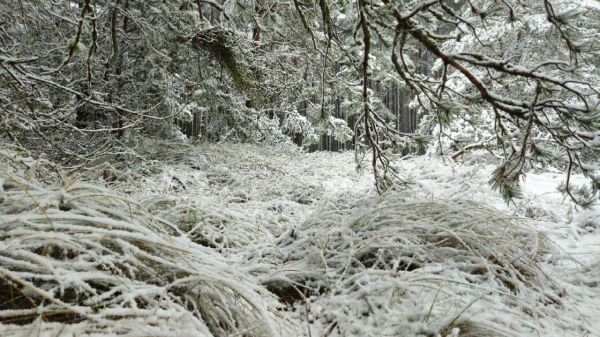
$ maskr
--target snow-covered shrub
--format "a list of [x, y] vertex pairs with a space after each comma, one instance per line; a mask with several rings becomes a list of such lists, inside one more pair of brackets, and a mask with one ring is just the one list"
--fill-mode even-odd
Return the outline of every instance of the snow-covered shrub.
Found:
[[24, 175], [25, 167], [11, 159], [15, 157], [5, 150], [0, 173], [0, 296], [0, 336], [22, 336], [25, 330], [40, 336], [99, 336], [227, 336], [239, 334], [246, 336], [278, 335], [273, 312], [276, 304], [270, 295], [251, 277], [235, 270], [226, 259], [213, 250], [191, 242], [176, 226], [149, 213], [145, 207], [109, 190], [93, 185], [68, 179], [60, 186], [43, 184]]
[[306, 222], [278, 239], [284, 265], [279, 276], [265, 281], [285, 301], [304, 300], [296, 308], [302, 313], [305, 309], [330, 336], [378, 336], [385, 335], [408, 336], [518, 336], [539, 329], [534, 322], [537, 315], [549, 315], [560, 300], [558, 293], [540, 270], [537, 258], [549, 250], [543, 236], [506, 215], [474, 202], [416, 200], [402, 194], [389, 194], [381, 197], [350, 202], [342, 200], [311, 216]]
[[347, 124], [345, 120], [331, 116], [330, 116], [325, 120], [320, 121], [317, 125], [317, 130], [319, 134], [325, 134], [329, 136], [333, 136], [336, 141], [342, 142], [346, 142], [352, 140], [354, 133]]
[[318, 136], [311, 122], [305, 117], [296, 112], [290, 112], [286, 117], [283, 122], [282, 127], [282, 131], [290, 136], [301, 135], [303, 140], [303, 145], [310, 145], [318, 141]]

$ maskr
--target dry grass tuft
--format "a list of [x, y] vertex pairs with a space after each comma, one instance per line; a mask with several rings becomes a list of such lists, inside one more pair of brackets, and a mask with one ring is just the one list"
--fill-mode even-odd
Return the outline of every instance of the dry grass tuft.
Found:
[[[369, 333], [369, 326], [380, 334], [423, 335], [491, 336], [518, 335], [520, 331], [536, 329], [534, 323], [547, 307], [553, 307], [556, 292], [551, 281], [545, 276], [538, 264], [538, 255], [547, 251], [547, 245], [542, 235], [502, 213], [471, 201], [429, 201], [415, 200], [400, 194], [389, 194], [383, 196], [354, 202], [340, 201], [315, 214], [302, 225], [280, 238], [285, 264], [279, 278], [312, 290], [313, 293], [326, 293], [315, 299], [322, 311], [319, 315], [322, 324], [335, 327], [340, 334]], [[504, 313], [498, 318], [493, 317], [496, 310]]]
[[80, 336], [104, 334], [130, 336], [171, 336], [185, 334], [191, 336], [226, 336], [240, 334], [247, 336], [278, 335], [274, 317], [276, 302], [252, 277], [236, 271], [227, 260], [212, 249], [193, 243], [175, 226], [149, 213], [145, 207], [107, 189], [76, 181], [61, 186], [45, 185], [22, 174], [25, 170], [12, 153], [5, 151], [2, 156], [9, 159], [0, 169], [0, 180], [3, 198], [0, 207], [0, 336], [19, 336], [27, 329], [38, 331], [43, 335], [60, 336], [74, 334]]

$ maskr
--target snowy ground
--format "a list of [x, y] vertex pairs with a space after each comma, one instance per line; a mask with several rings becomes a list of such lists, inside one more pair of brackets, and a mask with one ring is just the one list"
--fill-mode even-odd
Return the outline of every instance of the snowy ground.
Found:
[[[528, 174], [524, 187], [524, 198], [508, 206], [488, 185], [492, 166], [423, 157], [404, 160], [396, 164], [412, 183], [408, 189], [380, 197], [376, 195], [369, 172], [356, 173], [353, 153], [303, 153], [297, 149], [238, 144], [216, 144], [193, 147], [161, 144], [158, 152], [153, 144], [147, 144], [149, 162], [129, 168], [107, 169], [87, 174], [86, 180], [100, 184], [107, 184], [148, 208], [152, 214], [175, 223], [204, 254], [217, 254], [223, 258], [213, 266], [230, 265], [226, 275], [267, 289], [276, 294], [279, 302], [272, 315], [274, 330], [284, 336], [600, 336], [600, 238], [600, 214], [598, 210], [578, 211], [555, 189], [563, 177], [558, 173]], [[259, 330], [248, 328], [238, 334], [260, 336]], [[178, 244], [193, 245], [181, 238]], [[267, 296], [256, 288], [258, 296]]]
[[[232, 223], [221, 223], [221, 232], [212, 236], [235, 237], [240, 223], [250, 223], [257, 227], [256, 231], [243, 237], [239, 245], [243, 249], [230, 249], [230, 254], [237, 254], [256, 259], [263, 253], [269, 264], [268, 256], [282, 234], [310, 219], [311, 214], [335, 207], [336, 201], [376, 197], [369, 172], [356, 173], [353, 153], [305, 153], [285, 148], [268, 148], [251, 145], [228, 145], [203, 145], [196, 149], [183, 151], [194, 155], [178, 162], [160, 165], [162, 171], [141, 183], [149, 194], [171, 195], [176, 198], [200, 199], [211, 208], [217, 208], [231, 215]], [[564, 177], [559, 173], [528, 174], [524, 187], [524, 198], [508, 206], [489, 186], [488, 181], [493, 167], [489, 165], [463, 164], [437, 158], [420, 157], [396, 163], [412, 182], [411, 198], [434, 201], [473, 200], [497, 209], [545, 234], [557, 246], [553, 255], [542, 259], [543, 272], [559, 286], [561, 298], [559, 311], [566, 322], [553, 324], [553, 317], [538, 318], [544, 322], [535, 322], [532, 335], [551, 336], [600, 336], [600, 270], [600, 211], [579, 211], [555, 189]], [[309, 310], [308, 314], [291, 314], [290, 318], [301, 329], [295, 333], [309, 334], [306, 319], [315, 323], [310, 334], [317, 337], [331, 333], [326, 326], [320, 326], [310, 315], [330, 305], [312, 297], [310, 310], [302, 303], [297, 311]], [[228, 247], [237, 246], [233, 241]], [[376, 331], [366, 332], [378, 335]]]

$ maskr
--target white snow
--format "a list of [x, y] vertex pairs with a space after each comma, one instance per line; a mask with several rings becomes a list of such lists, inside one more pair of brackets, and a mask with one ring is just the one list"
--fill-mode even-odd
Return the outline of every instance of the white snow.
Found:
[[[266, 331], [285, 336], [461, 336], [465, 333], [504, 336], [600, 336], [600, 231], [600, 210], [578, 210], [556, 188], [565, 177], [561, 172], [529, 172], [523, 184], [524, 197], [508, 205], [487, 184], [494, 166], [483, 163], [457, 163], [448, 158], [425, 156], [393, 162], [411, 182], [408, 189], [377, 197], [370, 172], [356, 173], [353, 153], [304, 153], [290, 146], [272, 147], [242, 144], [161, 145], [149, 144], [146, 162], [113, 171], [117, 178], [110, 193], [128, 194], [133, 210], [90, 205], [92, 183], [103, 184], [100, 172], [91, 172], [84, 177], [89, 183], [63, 190], [33, 189], [34, 195], [45, 203], [46, 213], [1, 214], [0, 227], [18, 220], [27, 223], [55, 222], [58, 234], [45, 237], [56, 243], [68, 233], [83, 232], [90, 240], [112, 234], [126, 241], [118, 244], [129, 257], [119, 262], [131, 264], [145, 256], [167, 269], [199, 269], [165, 286], [136, 284], [130, 293], [111, 298], [116, 306], [102, 311], [102, 317], [134, 314], [127, 323], [114, 318], [114, 330], [102, 329], [95, 335], [88, 320], [65, 327], [61, 323], [36, 320], [26, 326], [0, 325], [0, 335], [13, 336], [38, 330], [40, 336], [120, 336], [127, 327], [140, 327], [139, 335], [176, 336], [216, 335], [204, 322], [168, 298], [168, 289], [207, 281], [204, 306], [211, 309], [210, 297], [232, 306], [227, 294], [233, 292], [245, 304], [227, 313], [212, 312], [236, 320], [244, 312], [254, 312], [256, 326], [244, 325], [248, 336], [259, 336]], [[42, 262], [3, 254], [12, 246], [2, 240], [0, 244], [0, 261], [4, 272], [12, 265], [46, 275], [54, 269], [65, 286], [105, 277], [86, 267], [86, 260], [60, 261], [44, 258]], [[179, 261], [171, 256], [150, 255], [127, 242], [137, 241], [176, 247], [187, 253], [199, 254]], [[166, 299], [151, 312], [116, 305], [132, 298], [161, 298]], [[55, 206], [75, 195], [89, 195], [73, 201], [81, 212], [59, 211]], [[183, 235], [166, 239], [160, 230], [159, 221], [175, 226]], [[281, 302], [276, 312], [269, 299], [259, 300], [267, 287], [279, 295]], [[14, 205], [13, 211], [31, 207], [31, 200]], [[2, 188], [2, 198], [10, 199], [14, 189]], [[148, 228], [141, 224], [149, 215], [156, 218]], [[69, 236], [68, 243], [77, 246], [77, 236]], [[111, 263], [118, 261], [117, 255], [104, 257]], [[0, 309], [0, 319], [10, 312]], [[1, 175], [1, 186], [9, 178]], [[80, 304], [76, 310], [90, 310]]]

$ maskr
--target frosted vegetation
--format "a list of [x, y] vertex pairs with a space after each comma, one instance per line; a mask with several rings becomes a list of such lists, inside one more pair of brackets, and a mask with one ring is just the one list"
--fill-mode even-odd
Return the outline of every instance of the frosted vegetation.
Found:
[[386, 336], [429, 337], [600, 337], [600, 4], [598, 0], [21, 0], [0, 2], [0, 337], [264, 337], [373, 337]]
[[531, 190], [521, 202], [508, 206], [486, 185], [492, 165], [444, 163], [432, 158], [414, 158], [401, 163], [413, 176], [408, 188], [378, 196], [368, 175], [355, 172], [351, 153], [303, 153], [290, 147], [271, 147], [229, 144], [193, 146], [147, 142], [146, 161], [117, 166], [105, 164], [72, 176], [58, 176], [45, 161], [22, 156], [17, 149], [2, 150], [2, 191], [1, 290], [1, 336], [281, 336], [553, 336], [593, 336], [598, 326], [594, 318], [600, 311], [597, 294], [600, 212], [571, 213], [572, 204], [563, 200], [559, 192], [544, 192], [550, 174], [531, 175]]

